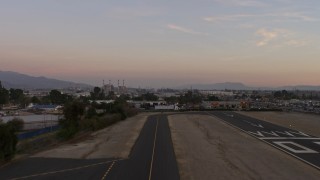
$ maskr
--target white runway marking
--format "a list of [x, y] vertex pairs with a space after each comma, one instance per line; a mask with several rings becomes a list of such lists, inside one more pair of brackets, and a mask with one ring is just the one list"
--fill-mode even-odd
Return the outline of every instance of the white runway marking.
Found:
[[320, 138], [314, 138], [300, 137], [262, 137], [264, 138], [260, 138], [258, 139], [265, 140], [277, 140], [286, 139], [290, 139], [295, 140], [293, 139], [302, 140], [320, 140]]
[[82, 169], [91, 167], [100, 165], [105, 164], [106, 164], [117, 161], [123, 160], [124, 159], [121, 159], [117, 160], [113, 160], [97, 163], [84, 166], [82, 166], [74, 168], [67, 169], [55, 171], [40, 173], [26, 176], [9, 179], [11, 180], [15, 180], [31, 178], [40, 176], [44, 176], [46, 175], [62, 173], [67, 172], [74, 171]]
[[[298, 144], [291, 141], [274, 141], [273, 143], [278, 145], [292, 152], [297, 154], [302, 153], [318, 153], [318, 152], [301, 145]], [[294, 148], [288, 146], [289, 144], [294, 146], [298, 148], [299, 148], [299, 150], [295, 149], [292, 149]]]

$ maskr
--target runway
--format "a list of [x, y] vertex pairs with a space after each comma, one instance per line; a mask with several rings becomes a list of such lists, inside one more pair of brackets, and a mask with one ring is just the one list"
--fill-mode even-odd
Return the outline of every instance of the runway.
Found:
[[146, 179], [151, 180], [165, 180], [163, 179], [178, 180], [179, 178], [179, 173], [175, 156], [172, 143], [170, 129], [169, 129], [167, 117], [163, 115], [158, 115], [154, 116], [150, 116], [148, 120], [144, 126], [128, 160], [118, 162], [105, 179], [120, 180], [133, 179], [142, 180]]
[[67, 179], [88, 179], [127, 180], [147, 180], [168, 179], [176, 180], [180, 179], [176, 160], [173, 148], [170, 131], [166, 115], [152, 115], [154, 116], [149, 116], [132, 150], [128, 159], [121, 159], [117, 158], [111, 159], [92, 159], [94, 160], [78, 159], [52, 158], [28, 158], [8, 165], [0, 169], [0, 179]]
[[283, 127], [264, 121], [253, 118], [236, 113], [227, 111], [227, 112], [216, 111], [207, 113], [211, 115], [217, 117], [222, 120], [226, 123], [256, 138], [286, 153], [320, 170], [320, 138], [298, 131]]

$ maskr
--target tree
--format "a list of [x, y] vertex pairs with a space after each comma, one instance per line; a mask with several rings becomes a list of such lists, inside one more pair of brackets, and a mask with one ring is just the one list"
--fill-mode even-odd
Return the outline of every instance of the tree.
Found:
[[30, 103], [30, 102], [29, 98], [26, 97], [22, 89], [12, 89], [12, 87], [9, 91], [9, 98], [11, 103], [15, 104], [19, 104], [20, 106], [24, 106]]
[[87, 111], [86, 114], [86, 118], [91, 118], [98, 115], [97, 114], [95, 107], [94, 109], [94, 107], [90, 107]]
[[164, 100], [169, 104], [174, 104], [179, 102], [179, 98], [174, 96], [169, 96], [171, 97], [165, 97]]
[[51, 103], [56, 104], [63, 104], [65, 100], [63, 95], [62, 95], [60, 91], [56, 90], [51, 90], [49, 94], [50, 99]]
[[16, 151], [16, 145], [18, 141], [16, 134], [15, 135], [16, 131], [12, 123], [0, 123], [0, 160], [4, 160], [6, 161], [11, 159], [14, 155]]
[[295, 98], [298, 98], [296, 95], [291, 92], [285, 91], [287, 90], [281, 90], [283, 91], [278, 91], [274, 92], [273, 97], [274, 95], [274, 98], [287, 100]]
[[147, 94], [143, 94], [142, 97], [144, 100], [149, 101], [157, 101], [159, 99], [158, 96], [157, 96], [152, 93], [145, 93]]
[[60, 137], [67, 138], [69, 138], [73, 136], [78, 132], [79, 128], [79, 122], [84, 114], [85, 110], [85, 106], [83, 103], [76, 101], [71, 102], [73, 103], [67, 104], [66, 104], [63, 111], [64, 117], [64, 119], [61, 119], [59, 122], [61, 129], [59, 133]]
[[72, 123], [70, 124], [74, 124], [76, 125], [78, 120], [79, 120], [84, 113], [85, 106], [84, 104], [80, 102], [75, 101], [70, 104], [67, 104], [64, 108], [63, 112], [65, 119]]
[[208, 98], [209, 101], [219, 101], [219, 98], [213, 95], [209, 95]]
[[8, 103], [9, 101], [9, 91], [3, 87], [1, 81], [0, 82], [0, 105], [3, 105]]
[[117, 98], [114, 103], [112, 107], [111, 113], [117, 113], [121, 115], [121, 120], [123, 120], [127, 118], [128, 117], [128, 113], [127, 111], [130, 107], [129, 108], [128, 104], [125, 99], [121, 98]]
[[131, 99], [129, 95], [121, 94], [119, 97], [119, 99], [122, 99], [126, 101]]
[[16, 104], [21, 102], [24, 97], [24, 95], [23, 90], [19, 89], [12, 89], [12, 88], [9, 90], [10, 100], [11, 101]]
[[22, 130], [24, 126], [24, 121], [22, 119], [18, 118], [14, 118], [6, 123], [9, 125], [17, 132]]
[[94, 87], [94, 88], [93, 92], [89, 93], [91, 94], [91, 97], [93, 100], [104, 99], [105, 97], [103, 90], [99, 87]]
[[180, 103], [183, 104], [200, 104], [202, 101], [202, 97], [198, 94], [193, 93], [192, 91], [188, 91], [188, 92], [181, 96], [180, 97]]
[[115, 91], [110, 91], [107, 97], [106, 98], [110, 100], [115, 100], [117, 97], [114, 92]]
[[137, 96], [139, 97], [133, 97], [132, 99], [135, 101], [143, 101], [143, 97], [141, 96]]
[[41, 102], [39, 98], [35, 96], [34, 95], [31, 99], [31, 102], [34, 104], [40, 104]]
[[73, 99], [72, 98], [72, 97], [68, 95], [64, 94], [63, 95], [60, 91], [56, 90], [51, 90], [49, 94], [49, 98], [51, 102], [51, 103], [56, 104], [64, 104]]

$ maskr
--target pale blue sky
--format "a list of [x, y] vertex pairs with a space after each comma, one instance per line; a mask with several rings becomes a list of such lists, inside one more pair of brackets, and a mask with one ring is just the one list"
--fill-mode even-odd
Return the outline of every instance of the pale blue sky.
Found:
[[0, 0], [0, 70], [9, 70], [39, 76], [45, 76], [88, 83], [94, 85], [101, 84], [102, 79], [109, 80], [125, 79], [130, 86], [157, 87], [175, 86], [194, 83], [209, 83], [230, 81], [241, 82], [251, 85], [259, 85], [273, 86], [303, 84], [319, 85], [320, 67], [320, 1], [316, 0], [303, 1], [299, 0], [168, 0], [153, 1], [149, 0], [110, 0], [106, 1], [98, 0], [5, 0]]

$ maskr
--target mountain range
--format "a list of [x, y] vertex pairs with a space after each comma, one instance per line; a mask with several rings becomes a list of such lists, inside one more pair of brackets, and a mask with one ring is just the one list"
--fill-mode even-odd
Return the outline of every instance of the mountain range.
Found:
[[[10, 71], [0, 71], [0, 80], [5, 88], [9, 89], [9, 88], [32, 89], [53, 89], [76, 88], [92, 88], [92, 86], [87, 84], [79, 83], [68, 81], [59, 80], [45, 77], [36, 77], [28, 75]], [[230, 90], [303, 90], [320, 91], [320, 86], [301, 85], [293, 86], [269, 87], [258, 87], [248, 86], [242, 83], [236, 82], [225, 82], [223, 83], [201, 84], [193, 84], [176, 87], [176, 89], [191, 89], [189, 88], [204, 90], [223, 90], [227, 89]]]
[[10, 88], [31, 89], [54, 89], [75, 88], [90, 88], [93, 86], [87, 84], [70, 82], [71, 81], [65, 81], [54, 79], [43, 77], [36, 77], [18, 73], [17, 72], [7, 71], [0, 71], [0, 80], [3, 86], [8, 89]]
[[196, 84], [186, 85], [178, 87], [178, 89], [191, 89], [189, 88], [204, 90], [226, 90], [224, 89], [233, 90], [295, 90], [314, 91], [320, 91], [320, 84], [319, 86], [303, 85], [290, 86], [270, 87], [256, 87], [244, 85], [243, 83], [235, 82], [227, 82], [223, 83], [203, 84]]

